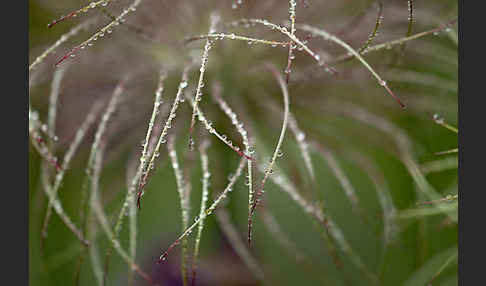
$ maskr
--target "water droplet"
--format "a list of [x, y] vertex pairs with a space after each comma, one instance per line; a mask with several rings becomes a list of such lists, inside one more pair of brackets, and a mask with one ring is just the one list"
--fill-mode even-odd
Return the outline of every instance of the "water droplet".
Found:
[[305, 138], [305, 133], [301, 132], [297, 134], [297, 140], [299, 141], [303, 141]]
[[237, 8], [237, 4], [236, 3], [232, 3], [232, 9], [236, 9]]

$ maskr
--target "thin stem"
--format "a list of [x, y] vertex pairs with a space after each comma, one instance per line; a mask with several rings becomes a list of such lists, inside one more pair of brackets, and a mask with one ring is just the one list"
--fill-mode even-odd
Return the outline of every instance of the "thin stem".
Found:
[[269, 45], [273, 47], [278, 46], [288, 46], [289, 44], [285, 42], [281, 42], [269, 40], [253, 38], [233, 34], [216, 33], [211, 34], [203, 35], [187, 38], [185, 41], [186, 44], [191, 42], [193, 41], [205, 39], [208, 40], [214, 39], [215, 40], [221, 40], [225, 39], [245, 41], [249, 44], [257, 43], [262, 44]]
[[[243, 128], [243, 124], [238, 118], [236, 114], [226, 102], [221, 95], [222, 92], [220, 83], [215, 85], [212, 95], [214, 99], [218, 104], [219, 106], [231, 121], [236, 128], [238, 132], [242, 137], [245, 148], [245, 153], [248, 159], [253, 152], [252, 148], [248, 139], [247, 131]], [[254, 189], [253, 191], [252, 168], [252, 160], [247, 160], [247, 177], [248, 193], [249, 194], [248, 201], [248, 213], [250, 216], [251, 210], [251, 206], [253, 203]]]
[[336, 70], [321, 59], [319, 55], [311, 50], [311, 49], [295, 36], [290, 33], [286, 28], [263, 19], [242, 19], [233, 23], [250, 23], [261, 24], [273, 30], [277, 30], [288, 37], [313, 58], [320, 66], [324, 66], [326, 72], [333, 74], [337, 74]]
[[[253, 158], [241, 151], [239, 146], [237, 146], [233, 145], [232, 140], [228, 139], [227, 135], [221, 134], [213, 127], [212, 126], [212, 122], [209, 121], [205, 116], [203, 112], [200, 108], [197, 108], [196, 112], [198, 117], [198, 120], [203, 123], [206, 130], [211, 134], [215, 136], [222, 142], [229, 147], [234, 151], [240, 156], [245, 158], [249, 160], [253, 160]], [[195, 105], [193, 99], [187, 96], [186, 98], [188, 99], [189, 103], [193, 106]]]
[[114, 20], [105, 26], [86, 40], [73, 48], [55, 63], [56, 67], [60, 65], [63, 61], [70, 57], [75, 57], [77, 52], [80, 50], [90, 46], [99, 38], [103, 37], [105, 34], [111, 34], [113, 28], [117, 26], [124, 21], [124, 17], [131, 11], [135, 11], [138, 6], [142, 0], [134, 0], [131, 5], [127, 8]]
[[209, 182], [210, 174], [208, 164], [208, 157], [206, 149], [209, 145], [209, 141], [204, 141], [199, 149], [200, 153], [202, 173], [202, 191], [200, 209], [199, 216], [201, 219], [198, 225], [198, 230], [195, 242], [193, 258], [192, 277], [192, 285], [195, 285], [196, 276], [196, 272], [198, 267], [199, 261], [199, 249], [202, 233], [204, 227], [205, 217], [204, 219], [205, 210], [207, 206], [207, 202], [209, 194]]
[[195, 222], [184, 231], [167, 249], [166, 251], [161, 254], [157, 263], [161, 263], [166, 260], [168, 255], [172, 249], [178, 245], [184, 239], [191, 234], [193, 230], [199, 223], [203, 219], [211, 215], [221, 202], [223, 200], [227, 197], [227, 194], [233, 190], [232, 188], [236, 181], [241, 175], [243, 169], [245, 165], [245, 158], [241, 158], [237, 169], [234, 175], [230, 179], [226, 187], [213, 202], [210, 207], [205, 210], [203, 215], [196, 218]]
[[[295, 23], [296, 11], [295, 13], [296, 1], [294, 0], [289, 0], [289, 8], [290, 28], [290, 35], [295, 36], [296, 29], [295, 27]], [[295, 47], [292, 44], [292, 42], [289, 43], [289, 48], [287, 66], [285, 70], [286, 76], [286, 84], [288, 85], [290, 79], [291, 67], [292, 59], [294, 58], [293, 51]]]
[[[190, 137], [189, 142], [190, 150], [193, 150], [194, 141], [192, 136], [194, 128], [196, 121], [196, 116], [198, 108], [199, 103], [202, 99], [202, 89], [204, 86], [204, 76], [209, 55], [209, 51], [211, 48], [212, 42], [211, 38], [207, 38], [206, 42], [201, 60], [201, 64], [199, 78], [197, 87], [194, 99], [193, 109], [191, 117], [190, 129], [189, 131]], [[211, 16], [210, 22], [209, 35], [215, 33], [217, 23], [219, 22], [220, 18], [219, 14], [213, 13]]]
[[[412, 0], [408, 0], [408, 26], [407, 30], [406, 37], [410, 37], [412, 33], [413, 22], [414, 18], [414, 1]], [[402, 55], [404, 51], [406, 46], [406, 42], [402, 42], [404, 43], [401, 43], [401, 53]]]
[[265, 171], [264, 176], [261, 182], [258, 190], [255, 195], [255, 201], [253, 202], [248, 220], [248, 245], [251, 246], [252, 226], [252, 219], [256, 208], [259, 203], [264, 192], [264, 186], [266, 181], [271, 173], [273, 173], [273, 167], [275, 163], [277, 157], [281, 156], [281, 147], [286, 131], [288, 123], [289, 107], [289, 102], [287, 85], [281, 75], [276, 68], [272, 65], [265, 66], [271, 71], [273, 75], [276, 79], [281, 89], [284, 103], [284, 114], [282, 126], [279, 138], [275, 149], [272, 157]]
[[[102, 151], [104, 143], [103, 138], [109, 122], [112, 116], [115, 112], [120, 102], [120, 98], [124, 91], [126, 80], [125, 76], [116, 86], [95, 133], [94, 139], [91, 148], [86, 169], [85, 171], [86, 175], [82, 188], [82, 193], [80, 213], [84, 235], [87, 236], [88, 231], [87, 227], [89, 219], [92, 213], [93, 204], [92, 200], [93, 192], [97, 190], [97, 186], [93, 186], [93, 179], [100, 179], [95, 177], [95, 171], [101, 171], [95, 169], [98, 153]], [[84, 259], [84, 252], [82, 252], [80, 258], [80, 265]]]
[[[371, 46], [361, 52], [360, 55], [364, 55], [370, 52], [391, 48], [392, 46], [399, 45], [403, 43], [423, 37], [427, 35], [433, 34], [445, 29], [457, 23], [458, 19], [456, 18], [446, 23], [441, 25], [436, 28], [426, 31], [412, 35], [408, 37], [405, 37], [390, 41], [384, 43]], [[351, 53], [338, 57], [331, 62], [334, 63], [342, 62], [355, 57], [355, 55]]]
[[[189, 219], [189, 206], [187, 202], [187, 196], [184, 191], [185, 189], [185, 184], [183, 176], [182, 170], [179, 166], [176, 149], [175, 148], [175, 136], [173, 135], [168, 138], [167, 150], [168, 149], [169, 156], [176, 179], [178, 193], [180, 202], [182, 223], [182, 232], [188, 227]], [[187, 264], [188, 258], [187, 239], [183, 239], [182, 244], [182, 254], [181, 269], [181, 273], [183, 280], [183, 285], [187, 285]]]
[[76, 17], [82, 13], [86, 13], [91, 9], [95, 8], [99, 6], [104, 6], [108, 5], [111, 0], [102, 0], [98, 1], [94, 1], [83, 7], [79, 9], [73, 11], [59, 18], [54, 20], [46, 26], [49, 28], [51, 28], [55, 25], [68, 19]]
[[381, 25], [382, 25], [383, 19], [383, 5], [380, 1], [378, 4], [379, 5], [378, 10], [378, 14], [375, 26], [372, 32], [373, 33], [370, 33], [368, 38], [364, 45], [357, 51], [359, 55], [360, 54], [366, 49], [368, 48], [378, 34], [378, 30]]
[[[98, 186], [99, 178], [99, 170], [95, 170], [93, 180], [91, 180], [92, 186], [94, 186], [90, 199], [91, 208], [94, 213], [96, 218], [100, 224], [102, 229], [110, 242], [111, 246], [115, 249], [122, 259], [138, 274], [151, 285], [158, 285], [151, 279], [149, 275], [142, 270], [126, 252], [121, 246], [120, 243], [111, 229], [108, 220], [105, 215], [101, 203], [99, 196]], [[104, 285], [106, 285], [106, 269], [105, 267], [103, 281]], [[96, 157], [99, 157], [99, 152], [96, 152]], [[102, 161], [98, 158], [94, 160]], [[101, 164], [100, 162], [97, 164]]]
[[91, 25], [94, 23], [94, 19], [89, 19], [76, 26], [67, 33], [63, 35], [51, 46], [44, 51], [41, 55], [36, 58], [32, 64], [30, 64], [29, 68], [29, 72], [30, 72], [35, 69], [35, 67], [45, 60], [45, 58], [62, 44], [67, 41], [72, 37], [76, 35], [82, 30], [86, 29]]
[[143, 175], [138, 187], [137, 205], [140, 210], [141, 204], [140, 205], [141, 199], [143, 195], [144, 186], [146, 185], [147, 181], [150, 171], [154, 168], [155, 160], [159, 155], [159, 151], [161, 144], [166, 143], [166, 138], [168, 131], [172, 126], [172, 122], [176, 115], [179, 104], [182, 98], [184, 89], [188, 86], [187, 81], [189, 68], [188, 64], [184, 69], [182, 73], [182, 78], [179, 84], [178, 90], [171, 109], [163, 128], [151, 157], [147, 167], [144, 170], [145, 158], [141, 164], [137, 176]]
[[[92, 126], [96, 119], [97, 115], [101, 110], [102, 106], [103, 106], [101, 100], [94, 103], [85, 119], [77, 131], [73, 140], [69, 146], [64, 156], [63, 161], [61, 167], [61, 171], [56, 175], [52, 190], [53, 195], [57, 196], [57, 192], [58, 192], [63, 180], [65, 172], [69, 167], [71, 161], [78, 149], [82, 141], [86, 135], [89, 128]], [[47, 239], [47, 229], [50, 219], [52, 212], [52, 208], [53, 206], [49, 203], [44, 220], [42, 230], [42, 239]]]
[[297, 26], [303, 30], [319, 36], [326, 40], [332, 41], [346, 49], [350, 53], [354, 55], [369, 71], [377, 80], [378, 84], [384, 88], [390, 96], [391, 96], [397, 101], [401, 108], [405, 108], [405, 105], [401, 101], [391, 90], [386, 83], [374, 70], [360, 55], [359, 53], [346, 43], [337, 37], [321, 29], [316, 28], [308, 25], [303, 24]]

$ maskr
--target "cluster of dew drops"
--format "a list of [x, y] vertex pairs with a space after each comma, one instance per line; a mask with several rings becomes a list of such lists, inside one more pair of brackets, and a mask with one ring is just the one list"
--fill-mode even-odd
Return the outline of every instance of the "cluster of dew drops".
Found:
[[236, 0], [236, 2], [233, 2], [231, 7], [233, 8], [231, 9], [236, 9], [243, 4], [243, 0]]

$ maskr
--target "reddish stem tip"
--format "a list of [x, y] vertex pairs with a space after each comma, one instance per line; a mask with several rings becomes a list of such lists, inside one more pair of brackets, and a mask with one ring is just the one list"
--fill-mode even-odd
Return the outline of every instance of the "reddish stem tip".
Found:
[[56, 163], [55, 162], [55, 167], [57, 171], [62, 171], [62, 168], [60, 164]]
[[141, 209], [141, 195], [139, 192], [137, 199], [137, 207], [140, 211]]
[[236, 151], [239, 155], [244, 157], [249, 160], [253, 160], [253, 158], [245, 154], [241, 151], [237, 150], [239, 151]]

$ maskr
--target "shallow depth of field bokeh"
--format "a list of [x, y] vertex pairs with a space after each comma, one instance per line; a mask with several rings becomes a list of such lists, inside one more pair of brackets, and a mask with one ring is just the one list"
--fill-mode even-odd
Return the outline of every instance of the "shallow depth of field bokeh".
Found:
[[[349, 52], [338, 45], [297, 28], [296, 36], [339, 72], [337, 76], [329, 73], [304, 51], [295, 49], [288, 86], [290, 111], [305, 137], [315, 176], [311, 176], [296, 133], [288, 126], [273, 172], [265, 185], [263, 197], [255, 212], [251, 249], [247, 245], [248, 219], [248, 187], [245, 183], [246, 168], [224, 201], [206, 221], [202, 235], [195, 285], [384, 285], [457, 285], [457, 152], [439, 153], [457, 148], [457, 134], [439, 123], [458, 126], [458, 46], [457, 23], [437, 32], [362, 55], [406, 106], [403, 110], [358, 60], [334, 61]], [[29, 60], [30, 64], [61, 36], [84, 21], [92, 19], [92, 24], [64, 43], [29, 73], [31, 107], [37, 111], [41, 121], [46, 123], [54, 73], [64, 67], [64, 73], [59, 86], [54, 151], [60, 162], [93, 103], [103, 101], [102, 114], [120, 80], [127, 78], [118, 107], [109, 121], [102, 141], [104, 153], [100, 176], [99, 194], [103, 210], [113, 228], [141, 154], [161, 69], [167, 72], [156, 124], [163, 126], [177, 91], [182, 72], [189, 59], [195, 61], [189, 72], [187, 94], [193, 98], [198, 83], [200, 63], [206, 39], [183, 43], [186, 38], [208, 34], [211, 12], [217, 12], [222, 17], [215, 31], [261, 39], [288, 42], [286, 35], [261, 25], [235, 27], [224, 25], [243, 18], [265, 19], [278, 25], [289, 25], [289, 1], [164, 1], [145, 0], [125, 17], [126, 21], [57, 67], [53, 65], [72, 48], [86, 40], [129, 6], [133, 1], [117, 0], [47, 28], [52, 20], [87, 5], [89, 1], [29, 0]], [[264, 174], [259, 165], [266, 166], [279, 138], [284, 110], [282, 92], [276, 79], [266, 67], [271, 63], [285, 78], [289, 48], [228, 39], [214, 41], [208, 58], [200, 107], [216, 129], [243, 149], [241, 136], [211, 95], [219, 88], [222, 96], [244, 124], [254, 148], [253, 187], [257, 190]], [[79, 241], [53, 210], [44, 241], [41, 232], [48, 204], [42, 181], [42, 168], [50, 168], [50, 182], [54, 181], [55, 169], [43, 159], [31, 144], [29, 151], [29, 285], [98, 285], [92, 260]], [[156, 264], [159, 257], [182, 232], [180, 199], [166, 144], [161, 145], [160, 154], [150, 175], [137, 214], [136, 263], [159, 285], [183, 285], [181, 274], [181, 245], [176, 246], [162, 264]], [[197, 122], [194, 133], [195, 149], [189, 152], [189, 133], [192, 110], [189, 99], [181, 103], [168, 134], [175, 137], [178, 160], [186, 182], [190, 182], [190, 225], [199, 213], [203, 175], [199, 147], [207, 139], [210, 180], [208, 205], [222, 192], [242, 157], [205, 130], [202, 122]], [[305, 1], [296, 1], [296, 23], [314, 26], [337, 36], [358, 51], [376, 25], [379, 7], [378, 1]], [[98, 115], [75, 155], [58, 193], [63, 208], [76, 225], [81, 225], [83, 185], [92, 142], [102, 115]], [[430, 30], [457, 18], [457, 0], [414, 1], [411, 35]], [[381, 24], [371, 46], [406, 37], [409, 26], [408, 1], [384, 1]], [[352, 251], [346, 251], [339, 242], [329, 245], [325, 226], [319, 223], [274, 182], [280, 176], [285, 176], [302, 197], [333, 220]], [[110, 259], [106, 285], [148, 285], [114, 250]], [[87, 223], [103, 269], [110, 242], [95, 218]], [[225, 228], [231, 226], [254, 262], [246, 261]], [[122, 248], [129, 250], [129, 216], [124, 219], [119, 238]], [[197, 230], [189, 238], [189, 285], [194, 240]], [[278, 224], [280, 233], [274, 233], [268, 220], [273, 217]], [[350, 189], [356, 192], [356, 205], [346, 192]], [[430, 192], [440, 195], [441, 200], [431, 199]], [[333, 259], [333, 251], [339, 258], [338, 264]]]

